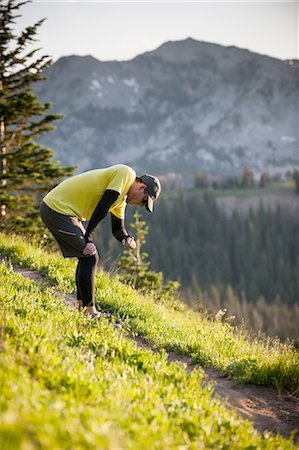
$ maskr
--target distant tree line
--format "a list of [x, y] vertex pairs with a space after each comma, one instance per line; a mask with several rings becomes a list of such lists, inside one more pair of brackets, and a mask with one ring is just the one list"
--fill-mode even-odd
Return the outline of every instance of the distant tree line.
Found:
[[[271, 174], [267, 171], [263, 171], [261, 174], [257, 175], [254, 169], [249, 166], [245, 166], [240, 174], [225, 176], [213, 176], [201, 171], [195, 172], [194, 183], [194, 188], [199, 189], [246, 189], [256, 187], [265, 188], [274, 182], [281, 181], [282, 177], [281, 173]], [[290, 180], [294, 179], [296, 192], [299, 193], [299, 172], [296, 168], [293, 172], [289, 171], [284, 174], [283, 178]]]
[[255, 210], [250, 210], [247, 218], [241, 218], [236, 211], [230, 218], [219, 210], [214, 200], [208, 195], [195, 195], [183, 196], [177, 201], [168, 201], [161, 199], [155, 213], [149, 217], [150, 229], [146, 251], [150, 254], [153, 269], [162, 270], [166, 277], [178, 280], [184, 288], [193, 286], [195, 292], [199, 287], [205, 290], [214, 285], [221, 289], [231, 285], [239, 297], [256, 302], [261, 295], [269, 302], [282, 300], [290, 305], [299, 300], [299, 227], [298, 218], [278, 207], [275, 211], [270, 211], [261, 205]]

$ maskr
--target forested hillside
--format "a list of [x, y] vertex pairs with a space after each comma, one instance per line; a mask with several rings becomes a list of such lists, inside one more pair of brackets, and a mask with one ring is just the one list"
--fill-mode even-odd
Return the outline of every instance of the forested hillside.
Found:
[[[254, 210], [250, 210], [247, 217], [241, 217], [236, 211], [229, 217], [219, 210], [213, 198], [195, 193], [191, 196], [182, 194], [177, 200], [159, 199], [154, 215], [143, 214], [149, 224], [149, 234], [146, 246], [153, 270], [162, 271], [167, 279], [178, 280], [181, 284], [182, 298], [196, 308], [206, 308], [213, 314], [222, 308], [228, 308], [228, 316], [235, 315], [234, 323], [240, 323], [244, 317], [248, 327], [254, 331], [261, 329], [271, 335], [277, 334], [283, 338], [289, 337], [298, 339], [299, 300], [299, 259], [299, 220], [296, 214], [288, 212], [280, 207], [271, 211], [261, 206]], [[115, 266], [115, 259], [121, 250], [111, 234], [107, 223], [104, 232], [99, 235], [99, 247], [102, 251], [102, 262], [105, 267], [113, 270]], [[116, 251], [105, 254], [107, 248], [111, 249], [113, 244]]]

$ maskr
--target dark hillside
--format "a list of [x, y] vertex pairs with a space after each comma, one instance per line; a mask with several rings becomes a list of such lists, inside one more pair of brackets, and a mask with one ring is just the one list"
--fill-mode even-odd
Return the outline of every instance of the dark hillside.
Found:
[[[226, 215], [211, 196], [196, 194], [180, 195], [174, 200], [161, 199], [157, 204], [155, 214], [151, 215], [144, 212], [143, 216], [149, 225], [149, 235], [145, 250], [150, 254], [151, 269], [162, 272], [167, 279], [180, 281], [184, 299], [196, 307], [203, 306], [215, 314], [220, 308], [229, 307], [229, 314], [236, 314], [238, 322], [244, 317], [250, 322], [250, 327], [255, 330], [260, 327], [270, 334], [278, 334], [284, 338], [288, 336], [298, 339], [298, 327], [299, 311], [297, 306], [299, 297], [299, 215], [298, 211], [278, 206], [272, 209], [256, 201], [253, 208], [248, 208], [245, 215], [237, 210]], [[102, 252], [102, 262], [106, 268], [115, 270], [115, 259], [121, 250], [111, 234], [109, 220], [99, 234], [98, 244]], [[278, 316], [276, 326], [273, 322], [274, 315]]]

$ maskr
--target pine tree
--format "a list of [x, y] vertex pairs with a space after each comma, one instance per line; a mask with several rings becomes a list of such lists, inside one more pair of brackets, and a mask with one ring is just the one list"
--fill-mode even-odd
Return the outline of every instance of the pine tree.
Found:
[[267, 172], [262, 172], [261, 176], [260, 177], [259, 186], [263, 188], [267, 187], [268, 183], [269, 185], [270, 176], [269, 178], [269, 173]]
[[254, 187], [255, 182], [254, 179], [255, 175], [253, 167], [247, 166], [243, 168], [242, 185], [242, 186], [246, 188], [249, 188]]
[[141, 220], [141, 215], [137, 210], [133, 216], [134, 221], [130, 225], [134, 233], [136, 244], [136, 249], [132, 250], [126, 247], [123, 255], [119, 260], [118, 264], [121, 273], [121, 277], [125, 282], [146, 293], [150, 293], [160, 298], [167, 298], [175, 294], [179, 287], [179, 283], [175, 281], [164, 283], [162, 272], [157, 272], [149, 270], [150, 263], [147, 259], [149, 254], [141, 250], [146, 242], [146, 237], [148, 233], [148, 227], [145, 221]]
[[293, 174], [293, 178], [295, 182], [295, 191], [298, 195], [299, 193], [299, 170], [296, 169]]
[[201, 171], [197, 171], [195, 175], [194, 186], [194, 187], [198, 189], [202, 189], [208, 187], [208, 178], [206, 173]]
[[37, 32], [44, 20], [40, 20], [32, 26], [27, 26], [18, 36], [14, 31], [14, 24], [19, 16], [18, 11], [27, 1], [9, 0], [5, 1], [1, 0], [0, 7], [0, 160], [1, 190], [0, 194], [1, 216], [1, 229], [16, 229], [36, 230], [38, 211], [37, 207], [41, 194], [55, 185], [61, 177], [69, 175], [73, 172], [74, 167], [59, 167], [59, 162], [51, 162], [53, 151], [35, 142], [36, 137], [53, 129], [52, 122], [62, 116], [47, 113], [52, 108], [50, 103], [41, 104], [32, 90], [32, 84], [45, 79], [43, 72], [51, 63], [51, 59], [47, 56], [36, 57], [39, 48], [32, 49], [32, 45], [37, 39]]
[[134, 222], [130, 225], [134, 232], [136, 245], [136, 249], [134, 250], [125, 247], [124, 252], [119, 261], [119, 266], [123, 275], [122, 277], [125, 281], [130, 283], [137, 288], [143, 287], [145, 274], [147, 273], [150, 263], [146, 260], [148, 256], [147, 252], [140, 251], [145, 242], [145, 238], [148, 233], [148, 228], [145, 222], [140, 219], [140, 214], [136, 211], [133, 216]]

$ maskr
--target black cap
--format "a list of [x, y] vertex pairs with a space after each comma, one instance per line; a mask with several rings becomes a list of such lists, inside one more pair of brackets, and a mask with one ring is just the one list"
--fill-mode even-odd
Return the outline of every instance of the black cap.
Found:
[[161, 192], [161, 186], [160, 182], [157, 177], [147, 174], [140, 176], [140, 178], [143, 183], [147, 185], [147, 193], [148, 193], [145, 205], [146, 209], [150, 212], [153, 212], [153, 205], [154, 201], [158, 198]]

